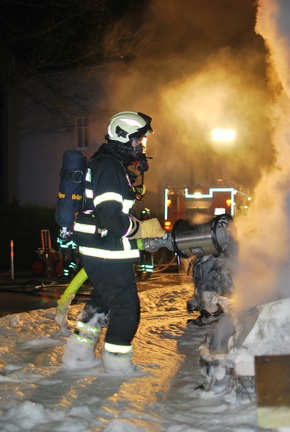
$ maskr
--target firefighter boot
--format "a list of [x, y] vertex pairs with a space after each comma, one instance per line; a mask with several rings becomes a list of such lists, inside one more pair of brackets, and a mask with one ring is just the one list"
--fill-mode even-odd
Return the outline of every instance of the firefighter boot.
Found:
[[133, 356], [133, 346], [121, 346], [105, 343], [105, 348], [103, 354], [103, 365], [106, 372], [111, 375], [129, 375], [133, 373], [136, 369], [132, 362]]
[[63, 359], [63, 364], [70, 368], [76, 368], [80, 367], [82, 368], [91, 367], [100, 364], [100, 360], [95, 358], [94, 355], [95, 346], [100, 334], [101, 329], [93, 326], [88, 323], [84, 323], [80, 321], [77, 321], [76, 328], [75, 332], [71, 335], [69, 339], [65, 348]]

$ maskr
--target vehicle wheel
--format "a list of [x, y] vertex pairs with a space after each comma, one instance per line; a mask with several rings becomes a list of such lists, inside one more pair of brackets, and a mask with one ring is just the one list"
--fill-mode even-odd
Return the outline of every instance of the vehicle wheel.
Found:
[[58, 260], [56, 263], [55, 270], [56, 275], [59, 276], [63, 276], [63, 262], [62, 260]]
[[39, 259], [35, 259], [32, 264], [31, 269], [33, 275], [39, 276], [44, 274], [46, 270], [46, 264], [43, 260]]

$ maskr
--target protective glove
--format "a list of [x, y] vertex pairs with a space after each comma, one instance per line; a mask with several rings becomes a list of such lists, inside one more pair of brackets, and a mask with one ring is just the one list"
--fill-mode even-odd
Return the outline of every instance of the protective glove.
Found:
[[72, 230], [65, 227], [62, 227], [60, 231], [59, 237], [57, 238], [57, 242], [62, 249], [67, 249], [71, 248], [74, 249], [76, 248], [76, 244], [72, 239], [73, 232]]
[[128, 238], [132, 239], [147, 238], [151, 238], [162, 237], [166, 234], [159, 222], [157, 218], [154, 218], [143, 221], [140, 221], [132, 217], [132, 221], [136, 228], [131, 230], [132, 234], [128, 233]]
[[60, 230], [59, 238], [63, 241], [65, 241], [69, 239], [72, 235], [72, 231], [71, 229], [66, 227], [62, 227]]

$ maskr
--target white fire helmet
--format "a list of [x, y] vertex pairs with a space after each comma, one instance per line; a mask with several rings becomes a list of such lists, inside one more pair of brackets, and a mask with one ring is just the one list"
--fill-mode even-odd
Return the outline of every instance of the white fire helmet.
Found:
[[108, 128], [108, 133], [107, 138], [112, 141], [114, 141], [125, 144], [130, 142], [134, 138], [139, 138], [146, 135], [152, 134], [153, 132], [151, 125], [152, 119], [148, 116], [140, 112], [125, 111], [115, 114], [111, 119]]

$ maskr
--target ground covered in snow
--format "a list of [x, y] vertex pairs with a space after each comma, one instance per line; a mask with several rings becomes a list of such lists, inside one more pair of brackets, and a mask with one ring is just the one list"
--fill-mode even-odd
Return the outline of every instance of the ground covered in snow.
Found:
[[[262, 430], [256, 424], [255, 394], [241, 400], [215, 395], [202, 391], [204, 381], [199, 364], [198, 347], [206, 338], [211, 326], [199, 327], [189, 322], [194, 316], [186, 312], [186, 300], [192, 297], [193, 287], [189, 277], [175, 274], [155, 278], [139, 285], [142, 311], [141, 324], [134, 340], [134, 361], [138, 366], [135, 376], [125, 377], [109, 377], [100, 366], [78, 371], [65, 369], [62, 365], [62, 356], [67, 337], [59, 334], [59, 328], [54, 319], [55, 309], [40, 310], [6, 316], [0, 319], [0, 384], [0, 431], [5, 432], [16, 432], [30, 430], [41, 432], [139, 432], [143, 431], [192, 432], [245, 432]], [[71, 329], [83, 304], [78, 303], [70, 307], [68, 318]], [[103, 336], [96, 347], [96, 356], [101, 355]]]

